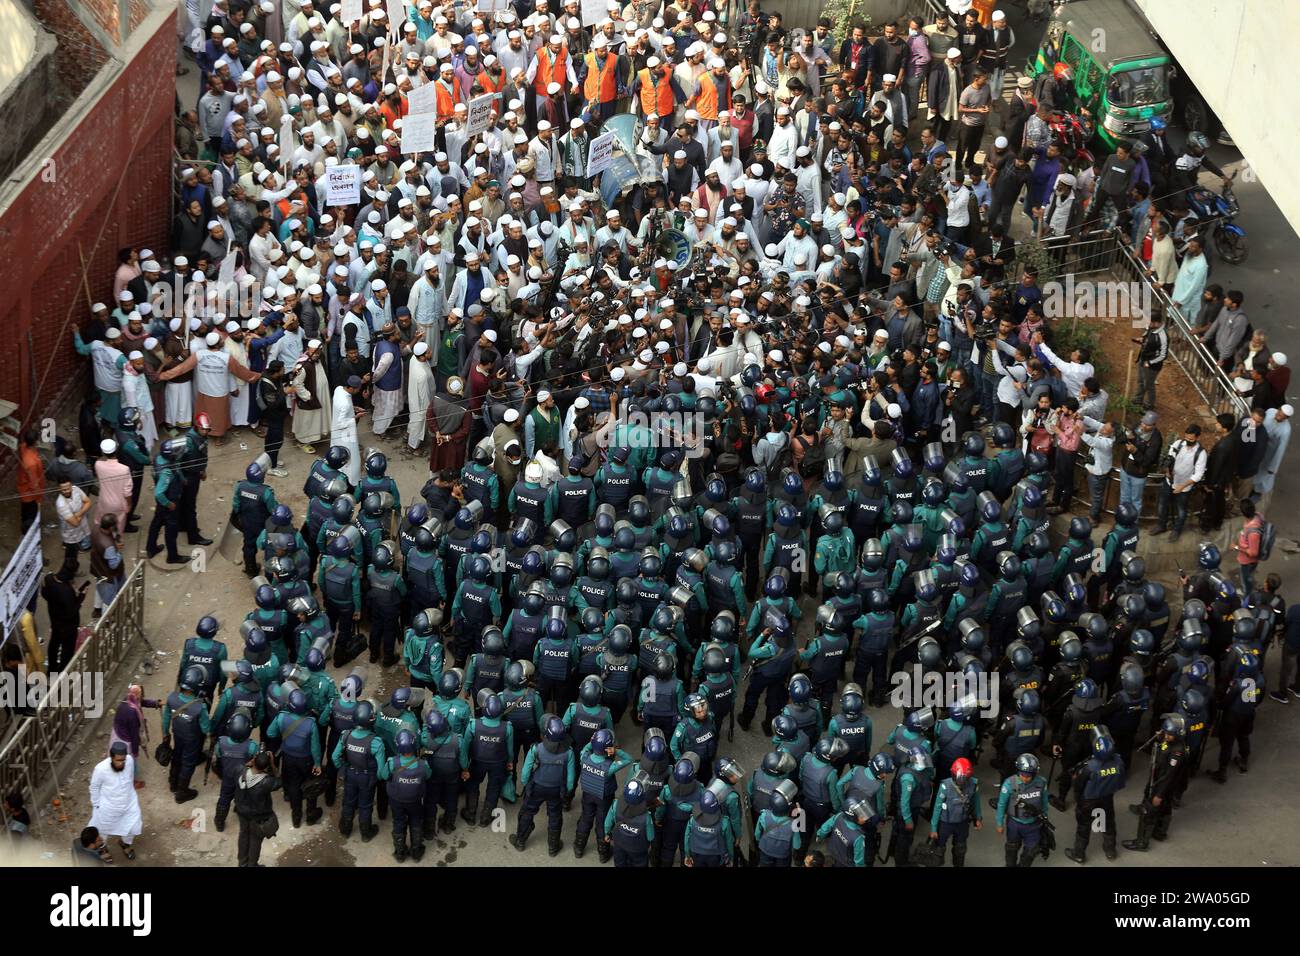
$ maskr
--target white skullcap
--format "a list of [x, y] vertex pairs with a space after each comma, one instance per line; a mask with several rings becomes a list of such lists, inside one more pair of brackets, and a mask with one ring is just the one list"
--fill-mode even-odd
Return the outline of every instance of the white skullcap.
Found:
[[220, 343], [220, 335], [215, 331], [207, 334], [205, 338], [205, 343], [210, 347], [214, 347]]
[[429, 350], [429, 346], [424, 342], [418, 342], [413, 349], [413, 354], [418, 357], [426, 354]]
[[121, 337], [121, 330], [115, 327], [109, 327], [106, 332], [106, 338], [111, 340]]
[[504, 414], [504, 421], [507, 423], [513, 423], [519, 420], [520, 416], [519, 412], [513, 408], [509, 408]]
[[994, 144], [995, 148], [1000, 149], [1005, 149], [1008, 145], [1008, 139], [1004, 136], [999, 136], [995, 139]]
[[1280, 366], [1285, 366], [1287, 363], [1287, 356], [1283, 353], [1279, 351], [1272, 354], [1271, 358], [1274, 364]]
[[489, 329], [484, 331], [483, 335], [492, 343], [496, 343], [498, 339], [498, 336], [495, 330]]
[[620, 366], [612, 370], [610, 376], [612, 381], [619, 382], [625, 377], [625, 370]]
[[1283, 414], [1289, 418], [1294, 415], [1294, 407], [1290, 404], [1285, 404], [1281, 406], [1280, 410]]
[[771, 349], [767, 356], [775, 362], [780, 363], [784, 361], [784, 353], [779, 349]]
[[117, 443], [112, 439], [105, 439], [101, 441], [100, 446], [101, 453], [105, 456], [110, 456], [115, 454], [117, 450]]
[[887, 408], [887, 413], [890, 418], [897, 418], [901, 417], [902, 413], [901, 407], [896, 403], [890, 403]]

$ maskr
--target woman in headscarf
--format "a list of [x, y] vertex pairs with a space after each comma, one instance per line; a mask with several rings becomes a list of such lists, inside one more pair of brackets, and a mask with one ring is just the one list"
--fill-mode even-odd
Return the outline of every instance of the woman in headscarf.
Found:
[[[157, 709], [161, 707], [161, 701], [143, 698], [143, 687], [139, 685], [131, 685], [127, 690], [125, 699], [120, 702], [115, 712], [109, 744], [110, 749], [115, 742], [123, 742], [127, 747], [133, 762], [133, 770], [138, 771], [138, 764], [141, 741], [148, 738], [147, 725], [143, 717], [142, 709], [148, 707]], [[144, 781], [136, 779], [134, 785], [137, 790], [145, 786]]]

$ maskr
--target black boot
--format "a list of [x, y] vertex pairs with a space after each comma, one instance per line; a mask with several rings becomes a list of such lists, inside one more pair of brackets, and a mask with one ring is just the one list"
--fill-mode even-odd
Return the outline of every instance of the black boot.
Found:
[[424, 840], [431, 841], [436, 838], [437, 828], [437, 821], [431, 816], [423, 820], [422, 831]]
[[1032, 866], [1035, 858], [1039, 855], [1040, 849], [1036, 846], [1032, 848], [1026, 847], [1021, 849], [1018, 865], [1023, 868], [1027, 868]]
[[444, 833], [450, 833], [454, 831], [456, 826], [455, 812], [451, 813], [445, 813], [438, 828]]
[[425, 845], [422, 843], [412, 847], [410, 853], [410, 858], [415, 862], [419, 862], [425, 854]]
[[1017, 866], [1017, 860], [1021, 844], [1008, 842], [1004, 847], [1005, 863], [1006, 867], [1013, 867]]
[[393, 855], [396, 862], [403, 863], [408, 857], [408, 850], [405, 844], [399, 844], [395, 842]]
[[607, 863], [612, 857], [612, 849], [611, 845], [606, 843], [603, 839], [597, 837], [598, 841], [597, 846], [598, 859], [600, 863]]
[[175, 803], [182, 804], [194, 799], [198, 796], [198, 791], [192, 788], [183, 788], [177, 790], [175, 794]]
[[324, 811], [318, 807], [309, 807], [306, 812], [306, 823], [309, 825], [314, 825], [320, 821], [323, 817]]
[[557, 856], [561, 851], [563, 847], [563, 843], [561, 838], [561, 834], [557, 832], [548, 832], [548, 856], [553, 857]]
[[1243, 754], [1239, 754], [1236, 759], [1236, 762], [1240, 773], [1247, 773], [1248, 769], [1249, 759], [1247, 755]]
[[363, 823], [360, 830], [362, 842], [368, 842], [374, 838], [379, 833], [379, 826], [372, 824], [368, 825]]
[[1225, 768], [1222, 767], [1215, 770], [1207, 772], [1207, 776], [1211, 779], [1220, 784], [1226, 784], [1227, 777]]
[[573, 849], [575, 858], [580, 859], [584, 856], [588, 837], [575, 837]]
[[953, 848], [953, 868], [963, 868], [967, 849], [965, 845], [957, 845], [955, 844]]
[[467, 804], [460, 812], [460, 817], [471, 827], [477, 826], [477, 805]]
[[330, 790], [326, 790], [324, 794], [324, 801], [327, 807], [331, 807], [335, 806], [337, 791], [332, 789]]
[[525, 852], [528, 834], [521, 835], [517, 833], [508, 835], [508, 841], [518, 852]]
[[215, 827], [218, 832], [224, 832], [229, 808], [225, 807], [216, 809], [214, 820]]
[[1123, 848], [1134, 851], [1143, 852], [1149, 850], [1150, 836], [1150, 830], [1147, 816], [1143, 816], [1140, 820], [1137, 834], [1134, 840], [1126, 840], [1122, 842]]
[[1067, 858], [1081, 865], [1086, 864], [1086, 853], [1084, 848], [1076, 843], [1075, 847], [1066, 848], [1063, 853]]
[[350, 818], [340, 818], [339, 825], [339, 831], [343, 838], [345, 839], [349, 838], [353, 831], [353, 820]]
[[300, 828], [302, 823], [302, 812], [301, 808], [293, 808], [291, 811], [291, 820], [293, 828]]
[[478, 818], [478, 827], [486, 828], [490, 826], [492, 821], [492, 811], [485, 806], [484, 806]]
[[1103, 851], [1108, 861], [1113, 861], [1117, 859], [1116, 836], [1108, 834], [1103, 838]]

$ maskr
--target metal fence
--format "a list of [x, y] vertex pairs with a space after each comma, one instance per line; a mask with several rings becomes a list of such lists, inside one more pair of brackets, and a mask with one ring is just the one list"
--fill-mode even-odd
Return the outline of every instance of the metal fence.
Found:
[[[1186, 376], [1210, 411], [1216, 415], [1226, 412], [1239, 419], [1249, 413], [1249, 407], [1237, 392], [1228, 376], [1219, 368], [1211, 354], [1193, 332], [1190, 320], [1161, 288], [1149, 279], [1146, 268], [1114, 230], [1098, 229], [1065, 242], [1044, 244], [1051, 250], [1054, 278], [1062, 281], [1067, 273], [1077, 279], [1083, 276], [1109, 275], [1119, 282], [1140, 284], [1150, 290], [1153, 308], [1164, 313], [1169, 357]], [[1149, 475], [1143, 491], [1143, 516], [1154, 516], [1164, 474]], [[1110, 514], [1119, 499], [1120, 470], [1118, 466], [1109, 474], [1102, 509]], [[1075, 491], [1087, 495], [1085, 461], [1087, 456], [1081, 452], [1076, 474]]]
[[1169, 344], [1169, 356], [1180, 367], [1199, 394], [1215, 414], [1229, 413], [1239, 420], [1250, 412], [1248, 404], [1235, 389], [1231, 380], [1217, 364], [1212, 354], [1193, 332], [1190, 320], [1160, 286], [1149, 282], [1146, 276], [1146, 269], [1136, 257], [1130, 247], [1113, 238], [1111, 242], [1116, 251], [1108, 266], [1124, 281], [1147, 283], [1151, 288], [1154, 301], [1163, 312]]
[[[58, 768], [59, 761], [87, 719], [85, 706], [68, 706], [69, 697], [63, 689], [67, 681], [102, 674], [105, 691], [110, 685], [110, 677], [117, 667], [130, 657], [143, 633], [145, 562], [137, 563], [113, 601], [95, 623], [91, 634], [70, 660], [66, 668], [53, 680], [45, 697], [35, 708], [35, 714], [25, 719], [0, 753], [0, 794], [22, 793], [32, 811], [33, 822], [39, 827], [38, 807], [49, 793], [63, 791]], [[103, 703], [105, 708], [111, 707], [107, 698]]]

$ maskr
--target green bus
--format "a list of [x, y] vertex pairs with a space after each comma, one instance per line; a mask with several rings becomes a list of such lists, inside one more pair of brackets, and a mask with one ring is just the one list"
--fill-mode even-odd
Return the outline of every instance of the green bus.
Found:
[[1146, 131], [1155, 116], [1168, 120], [1174, 106], [1170, 90], [1171, 58], [1140, 15], [1124, 0], [1080, 0], [1056, 5], [1043, 38], [1032, 60], [1026, 66], [1026, 74], [1033, 77], [1052, 72], [1061, 61], [1070, 67], [1077, 100], [1095, 119], [1096, 133], [1108, 147]]

